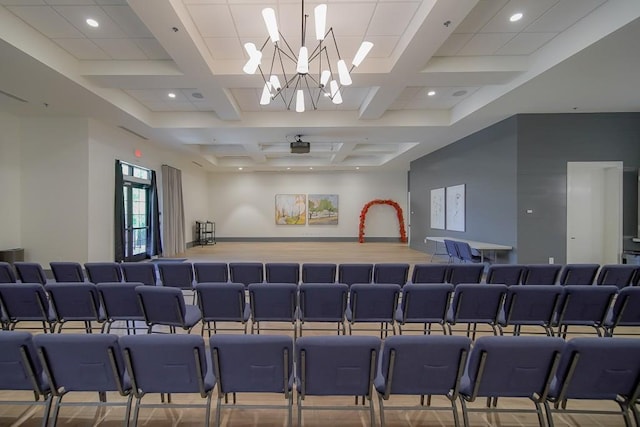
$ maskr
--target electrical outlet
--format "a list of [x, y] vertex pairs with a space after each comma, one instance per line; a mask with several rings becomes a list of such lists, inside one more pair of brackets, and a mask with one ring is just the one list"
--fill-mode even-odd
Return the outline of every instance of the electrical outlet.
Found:
[[554, 264], [554, 257], [549, 257], [549, 264]]

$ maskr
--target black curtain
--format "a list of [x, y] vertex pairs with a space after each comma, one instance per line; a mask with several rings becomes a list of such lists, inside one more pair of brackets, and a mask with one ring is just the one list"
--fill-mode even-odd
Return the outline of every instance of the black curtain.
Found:
[[123, 185], [124, 185], [122, 170], [122, 163], [118, 160], [115, 161], [115, 189], [114, 212], [114, 258], [116, 262], [123, 262], [125, 255], [125, 228], [124, 205]]
[[162, 253], [162, 247], [160, 233], [160, 222], [159, 205], [157, 188], [156, 173], [152, 169], [151, 174], [151, 185], [149, 189], [149, 207], [150, 211], [148, 217], [150, 221], [149, 228], [149, 232], [147, 235], [147, 256], [151, 257]]

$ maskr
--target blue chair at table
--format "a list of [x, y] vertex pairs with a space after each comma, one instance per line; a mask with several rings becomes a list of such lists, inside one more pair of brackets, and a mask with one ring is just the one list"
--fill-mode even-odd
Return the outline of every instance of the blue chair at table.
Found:
[[[13, 396], [6, 392], [25, 391], [33, 391], [33, 400], [19, 400], [12, 398], [8, 400], [0, 400], [0, 405], [43, 406], [44, 410], [42, 417], [41, 427], [47, 427], [52, 400], [51, 390], [43, 374], [42, 366], [39, 359], [30, 333], [15, 331], [0, 331], [0, 390], [5, 391], [4, 396]], [[7, 421], [13, 422], [16, 420], [12, 419]], [[0, 417], [0, 423], [2, 423], [2, 417]]]
[[[47, 377], [53, 396], [57, 398], [52, 416], [51, 426], [56, 426], [61, 406], [90, 406], [105, 407], [120, 406], [125, 407], [124, 422], [125, 427], [129, 425], [130, 412], [133, 395], [130, 380], [124, 376], [125, 368], [117, 336], [106, 334], [66, 334], [44, 335], [34, 336], [34, 343], [38, 351], [42, 365]], [[64, 397], [73, 392], [97, 392], [99, 401], [63, 402]], [[121, 396], [127, 396], [126, 402], [107, 402], [107, 392], [117, 392]]]
[[[302, 427], [302, 419], [303, 411], [310, 410], [369, 410], [370, 426], [374, 426], [374, 408], [372, 396], [373, 385], [377, 364], [377, 356], [382, 342], [379, 338], [368, 336], [346, 336], [315, 336], [301, 337], [296, 340], [295, 350], [296, 354], [296, 371], [295, 382], [297, 390], [298, 425]], [[302, 405], [307, 396], [355, 396], [355, 405], [324, 406]], [[358, 405], [358, 396], [363, 396], [363, 405], [366, 398], [369, 403], [368, 407]]]
[[461, 260], [464, 262], [473, 263], [478, 263], [482, 262], [482, 257], [474, 252], [469, 244], [465, 242], [458, 241], [454, 241], [456, 248]]
[[443, 241], [445, 245], [446, 250], [448, 257], [448, 264], [453, 263], [457, 261], [462, 261], [461, 255], [459, 253], [455, 241], [448, 239], [444, 239]]
[[[631, 426], [630, 411], [634, 416], [636, 425], [640, 425], [640, 416], [637, 405], [640, 394], [640, 340], [631, 338], [604, 338], [578, 337], [568, 341], [562, 355], [561, 362], [546, 401], [547, 420], [550, 427], [554, 426], [553, 413], [580, 414], [622, 414], [626, 426]], [[604, 401], [613, 401], [620, 407], [620, 411], [610, 411], [583, 409], [569, 409], [567, 404], [570, 399]]]
[[[533, 412], [537, 414], [540, 427], [545, 427], [542, 407], [545, 403], [555, 374], [558, 368], [565, 341], [558, 337], [485, 336], [477, 339], [471, 351], [465, 372], [460, 385], [460, 399], [465, 427], [472, 425], [469, 420], [469, 412]], [[497, 408], [499, 397], [526, 398], [532, 401], [535, 406], [535, 410]], [[468, 402], [473, 402], [479, 397], [487, 397], [487, 408], [474, 408], [468, 406]]]
[[[137, 425], [140, 409], [147, 408], [159, 408], [178, 407], [201, 408], [206, 410], [205, 418], [199, 425], [210, 426], [210, 412], [212, 395], [216, 380], [213, 371], [210, 367], [210, 357], [205, 347], [203, 338], [197, 335], [177, 334], [157, 334], [153, 335], [133, 335], [120, 337], [119, 341], [123, 352], [126, 368], [131, 381], [136, 403], [133, 418], [133, 427]], [[202, 404], [192, 403], [173, 403], [170, 398], [172, 393], [197, 394], [207, 402]], [[161, 404], [143, 403], [143, 398], [150, 393], [161, 393]], [[168, 395], [165, 403], [164, 393]]]
[[[216, 426], [220, 426], [221, 415], [223, 407], [254, 409], [269, 409], [278, 408], [287, 409], [287, 425], [291, 427], [292, 421], [293, 394], [292, 389], [294, 371], [293, 366], [293, 341], [291, 337], [276, 335], [218, 335], [210, 338], [210, 347], [212, 358], [212, 364], [217, 384], [217, 391]], [[271, 393], [283, 396], [286, 403], [281, 405], [271, 404], [236, 404], [236, 393]], [[222, 404], [222, 397], [226, 402], [228, 393], [233, 394], [233, 404]]]
[[[451, 336], [394, 336], [386, 339], [382, 347], [377, 370], [377, 374], [374, 383], [379, 399], [381, 426], [385, 426], [385, 410], [452, 410], [454, 419], [454, 426], [459, 426], [458, 414], [456, 403], [458, 397], [460, 381], [463, 374], [471, 342], [468, 338]], [[420, 395], [420, 405], [412, 406], [396, 406], [384, 405], [391, 395]], [[451, 402], [451, 408], [431, 406], [431, 395], [443, 395]], [[424, 395], [428, 395], [426, 407], [424, 403]]]

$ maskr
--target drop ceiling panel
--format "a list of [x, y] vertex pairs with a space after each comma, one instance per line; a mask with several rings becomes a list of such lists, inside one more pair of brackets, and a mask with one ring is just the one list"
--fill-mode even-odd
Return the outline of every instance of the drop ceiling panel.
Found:
[[181, 102], [177, 101], [175, 102], [161, 102], [159, 103], [149, 102], [145, 104], [150, 110], [154, 111], [173, 112], [187, 112], [198, 111], [194, 105], [189, 102]]
[[0, 0], [0, 5], [7, 6], [25, 6], [42, 5], [46, 5], [45, 1], [43, 0]]
[[[236, 5], [230, 5], [229, 8], [239, 37], [260, 38], [266, 38], [268, 34], [262, 15], [262, 11], [266, 6], [262, 4], [238, 4]], [[279, 20], [277, 24], [281, 24]]]
[[56, 5], [93, 5], [95, 4], [93, 0], [46, 0], [47, 4], [55, 6]]
[[[504, 33], [519, 32], [523, 30], [529, 25], [536, 20], [560, 0], [512, 0], [504, 7], [482, 28], [480, 32], [485, 33]], [[516, 22], [511, 22], [509, 18], [514, 14], [519, 12], [523, 14], [523, 18]]]
[[367, 32], [368, 25], [372, 18], [375, 8], [375, 3], [337, 3], [328, 5], [327, 12], [327, 26], [332, 26], [336, 36], [361, 36]]
[[455, 29], [455, 33], [468, 33], [472, 34], [477, 32], [486, 25], [493, 16], [508, 3], [508, 0], [480, 0], [478, 3], [459, 25]]
[[607, 0], [563, 0], [559, 2], [547, 12], [525, 29], [526, 32], [561, 32], [565, 30], [589, 13], [597, 7], [603, 4]]
[[49, 38], [82, 38], [83, 34], [79, 31], [65, 19], [49, 6], [22, 6], [18, 7], [8, 7], [9, 10], [28, 24]]
[[474, 35], [468, 43], [458, 52], [458, 56], [468, 56], [489, 55], [493, 54], [517, 34], [513, 33], [489, 33], [485, 34], [479, 33]]
[[124, 32], [128, 37], [141, 38], [153, 37], [152, 33], [147, 28], [129, 6], [125, 5], [123, 6], [103, 6], [102, 8], [109, 16]]
[[391, 57], [397, 45], [400, 38], [395, 36], [366, 36], [365, 39], [373, 43], [374, 45], [372, 49], [368, 54], [368, 58], [386, 58]]
[[193, 5], [187, 8], [198, 30], [203, 37], [227, 37], [236, 35], [236, 30], [228, 5]]
[[501, 48], [496, 51], [496, 55], [528, 55], [533, 53], [556, 36], [556, 33], [521, 33], [517, 35]]
[[126, 39], [94, 39], [93, 42], [110, 56], [113, 60], [144, 60], [148, 59], [142, 50], [134, 43]]
[[400, 36], [406, 29], [409, 23], [414, 17], [419, 5], [419, 2], [396, 2], [392, 3], [378, 3], [367, 31], [367, 35], [382, 36]]
[[447, 39], [440, 47], [434, 56], [453, 56], [457, 54], [471, 39], [474, 35], [471, 33], [452, 33]]
[[150, 60], [166, 60], [171, 59], [170, 55], [166, 51], [155, 38], [134, 38], [136, 39], [131, 39], [144, 53], [146, 57]]
[[111, 59], [110, 56], [103, 51], [94, 43], [90, 40], [80, 38], [76, 39], [72, 38], [67, 38], [65, 39], [54, 39], [54, 41], [78, 60], [104, 60]]
[[[245, 59], [244, 49], [237, 38], [225, 38], [221, 37], [211, 38], [209, 37], [204, 39], [207, 46], [212, 57], [217, 60], [234, 59]], [[265, 60], [263, 59], [263, 65]]]
[[[127, 36], [114, 21], [105, 13], [101, 7], [97, 6], [56, 6], [55, 10], [60, 14], [79, 30], [88, 38], [124, 38]], [[87, 18], [92, 18], [99, 22], [99, 27], [95, 28], [88, 26], [85, 22]]]

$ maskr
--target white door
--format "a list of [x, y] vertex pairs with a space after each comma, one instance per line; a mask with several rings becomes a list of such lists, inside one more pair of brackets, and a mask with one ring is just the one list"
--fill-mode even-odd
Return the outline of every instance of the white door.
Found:
[[622, 250], [622, 177], [623, 167], [622, 162], [567, 162], [567, 263], [593, 263], [604, 264], [619, 263]]

